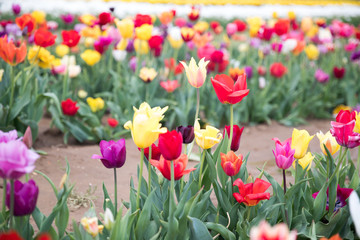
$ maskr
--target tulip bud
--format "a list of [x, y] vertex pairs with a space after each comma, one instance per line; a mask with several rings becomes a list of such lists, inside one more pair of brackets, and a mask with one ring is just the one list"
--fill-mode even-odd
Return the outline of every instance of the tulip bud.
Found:
[[233, 151], [229, 151], [227, 154], [221, 153], [220, 152], [221, 160], [221, 165], [226, 175], [231, 176], [235, 176], [240, 170], [242, 163], [243, 156], [241, 154], [237, 156], [236, 155]]
[[180, 155], [182, 150], [182, 145], [183, 141], [182, 134], [177, 132], [174, 130], [170, 132], [168, 130], [166, 133], [160, 134], [159, 139], [159, 145], [158, 143], [161, 152], [163, 156], [166, 160], [173, 160], [177, 159]]
[[183, 143], [186, 144], [187, 144], [191, 143], [194, 139], [194, 130], [193, 126], [190, 125], [186, 127], [184, 126], [180, 126], [176, 127], [176, 131], [182, 134], [183, 139]]
[[106, 208], [104, 215], [104, 225], [106, 229], [111, 230], [112, 227], [114, 223], [114, 217], [110, 209], [108, 208]]
[[23, 141], [28, 148], [31, 149], [32, 147], [33, 142], [32, 139], [33, 141], [32, 136], [32, 132], [30, 127], [28, 126], [24, 134]]
[[[233, 151], [237, 151], [239, 148], [241, 136], [244, 129], [244, 127], [241, 128], [237, 125], [233, 125], [233, 137], [231, 143], [231, 150]], [[230, 126], [225, 126], [225, 128], [223, 134], [225, 137], [225, 130], [227, 133], [229, 139], [230, 137]]]

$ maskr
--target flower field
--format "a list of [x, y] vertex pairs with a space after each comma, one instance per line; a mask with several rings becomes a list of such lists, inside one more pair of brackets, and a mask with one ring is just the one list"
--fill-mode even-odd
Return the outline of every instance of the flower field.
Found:
[[[117, 18], [113, 8], [97, 14], [63, 14], [58, 17], [42, 11], [22, 12], [20, 5], [14, 4], [11, 11], [0, 16], [0, 177], [4, 179], [0, 220], [0, 238], [9, 239], [269, 239], [274, 235], [279, 239], [355, 239], [360, 237], [359, 201], [360, 135], [359, 79], [360, 75], [360, 18], [353, 18], [349, 21], [333, 18], [296, 17], [296, 12], [290, 11], [281, 19], [275, 11], [269, 20], [254, 16], [243, 19], [238, 18], [230, 20], [202, 18], [202, 8], [193, 6], [185, 16], [178, 16], [175, 8], [153, 15], [138, 14], [123, 18]], [[39, 135], [39, 122], [45, 118], [51, 119], [51, 127], [59, 132], [64, 144], [71, 142], [99, 144], [99, 154], [89, 153], [88, 159], [101, 162], [114, 179], [113, 190], [103, 185], [103, 214], [98, 215], [99, 206], [91, 206], [83, 218], [72, 221], [69, 217], [69, 200], [75, 186], [69, 182], [71, 159], [67, 159], [60, 185], [56, 186], [46, 174], [35, 169], [35, 164], [44, 152], [32, 148]], [[241, 150], [240, 141], [245, 126], [276, 121], [287, 126], [295, 126], [313, 119], [328, 119], [327, 132], [310, 133], [303, 129], [295, 129], [283, 140], [277, 133], [270, 139], [260, 140], [273, 142], [272, 152], [273, 164], [282, 173], [275, 177], [265, 165], [257, 165], [257, 171], [247, 171], [253, 156]], [[127, 160], [129, 149], [140, 154], [136, 180], [130, 179], [129, 199], [120, 201], [118, 189], [118, 176]], [[33, 178], [33, 171], [47, 180], [53, 190], [57, 201], [50, 214], [43, 214], [36, 205], [40, 190]], [[317, 138], [320, 147], [318, 152], [311, 151], [308, 145]], [[126, 138], [131, 138], [138, 149], [128, 148]], [[189, 163], [190, 159], [198, 161], [196, 165]], [[351, 151], [359, 148], [358, 156]]]

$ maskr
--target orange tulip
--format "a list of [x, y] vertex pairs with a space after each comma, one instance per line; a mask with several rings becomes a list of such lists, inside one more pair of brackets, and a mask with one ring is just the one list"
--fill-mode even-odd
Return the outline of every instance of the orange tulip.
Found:
[[27, 50], [25, 42], [21, 43], [20, 47], [16, 47], [12, 40], [8, 42], [7, 35], [4, 36], [6, 37], [0, 38], [0, 57], [6, 62], [12, 66], [14, 66], [24, 61], [25, 57], [26, 57]]
[[221, 157], [221, 165], [225, 173], [229, 176], [233, 176], [237, 174], [240, 170], [242, 163], [243, 156], [240, 154], [238, 157], [233, 151], [229, 151], [227, 154], [223, 153], [220, 153]]
[[27, 34], [30, 35], [33, 31], [35, 29], [36, 21], [34, 17], [30, 14], [23, 14], [23, 15], [15, 19], [16, 24], [20, 27], [21, 30], [24, 30], [26, 27]]

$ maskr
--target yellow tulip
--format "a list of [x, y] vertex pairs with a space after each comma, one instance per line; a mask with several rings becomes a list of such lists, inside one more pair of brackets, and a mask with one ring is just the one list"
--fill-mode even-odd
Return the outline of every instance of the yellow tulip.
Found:
[[117, 43], [116, 49], [124, 51], [122, 50], [125, 50], [128, 44], [128, 40], [124, 38], [122, 38], [118, 44]]
[[55, 50], [55, 53], [60, 57], [62, 57], [68, 54], [69, 52], [69, 47], [67, 45], [61, 44], [57, 46]]
[[101, 30], [99, 26], [97, 25], [93, 27], [85, 27], [81, 30], [80, 35], [85, 38], [93, 38], [97, 39], [100, 35], [101, 37]]
[[294, 11], [289, 11], [288, 13], [288, 17], [290, 20], [294, 20], [296, 17], [296, 15]]
[[272, 16], [275, 20], [276, 19], [278, 18], [278, 14], [275, 10], [272, 14]]
[[131, 131], [132, 137], [134, 142], [138, 147], [143, 149], [148, 147], [152, 145], [158, 138], [160, 133], [164, 133], [168, 130], [164, 127], [161, 127], [160, 121], [163, 119], [165, 113], [168, 108], [167, 106], [163, 108], [157, 107], [153, 108], [152, 109], [148, 103], [145, 102], [141, 104], [139, 110], [134, 107], [134, 111], [133, 122], [129, 121], [124, 124], [124, 128]]
[[89, 25], [93, 25], [97, 18], [94, 16], [90, 14], [85, 14], [80, 17], [80, 21], [85, 24], [91, 26]]
[[[38, 46], [34, 46], [29, 50], [28, 55], [28, 59], [31, 64], [38, 64], [39, 67], [44, 68], [50, 68], [55, 58], [49, 51], [44, 48]], [[40, 47], [40, 51], [39, 49]]]
[[95, 50], [87, 49], [80, 55], [82, 59], [86, 62], [87, 65], [92, 66], [98, 62], [99, 62], [101, 58], [101, 54]]
[[309, 60], [315, 60], [317, 59], [319, 55], [319, 51], [317, 47], [313, 44], [308, 44], [310, 45], [306, 46], [304, 50]]
[[172, 48], [177, 49], [181, 47], [183, 43], [183, 40], [181, 38], [177, 40], [171, 37], [171, 35], [167, 35], [169, 36], [167, 38]]
[[81, 224], [86, 231], [93, 237], [96, 237], [100, 231], [100, 233], [101, 233], [104, 227], [103, 225], [98, 225], [98, 218], [96, 217], [91, 218], [87, 217], [85, 217], [81, 219]]
[[181, 61], [180, 63], [184, 66], [186, 73], [187, 78], [189, 83], [194, 87], [197, 88], [201, 87], [204, 83], [206, 79], [207, 73], [206, 67], [209, 62], [210, 61], [204, 61], [205, 57], [200, 60], [198, 66], [196, 63], [194, 59], [195, 58], [191, 58], [189, 65], [189, 66], [184, 62]]
[[150, 49], [147, 41], [144, 41], [139, 39], [135, 39], [134, 42], [134, 47], [136, 52], [143, 55], [148, 53]]
[[313, 27], [313, 22], [312, 18], [308, 17], [304, 17], [303, 19], [302, 17], [301, 26], [301, 30], [306, 33], [307, 32]]
[[83, 98], [82, 99], [86, 98], [88, 94], [85, 90], [81, 89], [78, 91], [78, 94], [79, 98]]
[[84, 44], [86, 48], [89, 48], [93, 46], [95, 42], [95, 39], [91, 37], [86, 37], [84, 41]]
[[306, 36], [310, 38], [311, 38], [317, 35], [319, 30], [319, 27], [315, 25], [313, 26], [308, 30], [310, 31], [307, 31]]
[[94, 99], [95, 98], [89, 97], [87, 98], [87, 102], [92, 112], [96, 112], [102, 110], [104, 108], [105, 104], [103, 99], [99, 97]]
[[337, 115], [341, 110], [347, 110], [352, 111], [352, 108], [349, 106], [348, 106], [341, 104], [342, 105], [337, 105], [339, 106], [335, 107], [332, 113], [334, 117], [335, 119]]
[[134, 28], [134, 24], [133, 20], [129, 19], [125, 19], [121, 20], [115, 19], [115, 23], [120, 33], [123, 38], [131, 38], [133, 35]]
[[214, 127], [210, 126], [206, 126], [206, 128], [204, 129], [200, 129], [199, 119], [197, 119], [194, 126], [195, 140], [198, 146], [199, 146], [203, 149], [207, 149], [212, 148], [215, 144], [219, 143], [222, 137], [222, 135], [218, 129]]
[[314, 136], [310, 136], [308, 132], [305, 130], [299, 130], [295, 128], [294, 129], [292, 133], [292, 139], [291, 148], [296, 150], [295, 151], [294, 157], [297, 159], [300, 159], [304, 157], [307, 151], [308, 146], [310, 142]]
[[356, 112], [356, 119], [355, 126], [353, 130], [353, 131], [357, 133], [360, 133], [360, 112]]
[[42, 11], [36, 10], [32, 12], [31, 15], [35, 20], [37, 24], [41, 24], [45, 22], [46, 20], [46, 13]]
[[3, 77], [4, 69], [0, 69], [0, 82], [1, 82]]
[[205, 31], [209, 29], [209, 23], [208, 23], [205, 21], [200, 21], [196, 23], [193, 27], [193, 29], [201, 34], [205, 32]]
[[147, 41], [151, 38], [152, 34], [153, 26], [154, 25], [144, 24], [135, 29], [136, 35], [136, 36], [138, 39]]
[[[307, 167], [307, 171], [311, 168], [312, 162], [315, 156], [312, 155], [311, 152], [308, 152], [304, 157], [298, 160], [299, 165], [305, 170]], [[292, 164], [295, 169], [296, 166], [296, 161], [294, 161], [293, 164]]]
[[329, 130], [325, 135], [320, 131], [320, 132], [316, 134], [316, 135], [319, 140], [321, 149], [324, 154], [327, 155], [327, 154], [324, 147], [324, 144], [331, 154], [332, 155], [336, 153], [340, 148], [340, 146], [330, 132]]
[[153, 68], [142, 67], [140, 71], [139, 76], [144, 82], [149, 83], [157, 76], [157, 73], [155, 69]]
[[249, 32], [251, 37], [253, 37], [257, 36], [257, 34], [260, 28], [263, 24], [263, 20], [259, 17], [250, 17], [246, 19], [246, 20], [249, 26]]

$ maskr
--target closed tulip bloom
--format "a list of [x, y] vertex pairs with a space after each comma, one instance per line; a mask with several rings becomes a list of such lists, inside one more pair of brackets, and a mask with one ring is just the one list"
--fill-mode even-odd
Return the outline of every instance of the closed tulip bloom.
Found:
[[[239, 149], [240, 141], [242, 133], [243, 133], [244, 127], [241, 128], [237, 125], [233, 125], [233, 137], [231, 142], [231, 146], [230, 149], [235, 152], [236, 151]], [[225, 134], [225, 130], [229, 139], [230, 137], [230, 126], [225, 126], [225, 128], [223, 134], [224, 136]]]
[[235, 104], [241, 101], [244, 97], [248, 95], [249, 91], [249, 89], [247, 89], [246, 74], [242, 73], [238, 78], [236, 82], [234, 83], [233, 79], [225, 74], [217, 75], [213, 78], [211, 78], [211, 81], [214, 88], [216, 94], [221, 103], [224, 103]]
[[21, 11], [21, 6], [18, 4], [12, 4], [12, 10], [15, 15], [18, 15]]
[[270, 183], [265, 181], [258, 178], [256, 179], [254, 183], [252, 183], [244, 184], [242, 180], [239, 177], [233, 184], [233, 186], [237, 186], [239, 190], [239, 193], [233, 193], [233, 197], [235, 198], [237, 202], [242, 203], [243, 203], [248, 206], [254, 206], [258, 204], [261, 200], [270, 199], [270, 193], [266, 192], [265, 192], [271, 185]]
[[39, 46], [33, 46], [29, 51], [27, 57], [30, 63], [35, 64], [36, 64], [40, 67], [45, 69], [47, 68], [51, 68], [53, 63], [54, 63], [55, 57], [46, 49]]
[[72, 47], [76, 47], [79, 42], [81, 37], [77, 31], [73, 30], [65, 31], [64, 29], [61, 34], [62, 34], [63, 41], [62, 44], [66, 45], [71, 48]]
[[336, 118], [336, 121], [331, 121], [332, 130], [331, 128], [330, 130], [331, 134], [335, 137], [336, 140], [339, 145], [344, 146], [348, 148], [352, 148], [356, 147], [360, 145], [360, 135], [358, 132], [353, 131], [358, 129], [356, 127], [355, 129], [356, 123], [356, 115], [355, 111], [351, 112], [348, 110], [341, 110], [338, 114]]
[[123, 166], [125, 162], [126, 158], [126, 154], [125, 139], [121, 139], [115, 142], [114, 140], [106, 141], [104, 140], [100, 141], [100, 146], [101, 156], [99, 155], [94, 154], [91, 159], [100, 159], [103, 164], [106, 168], [119, 168]]
[[311, 45], [306, 46], [304, 50], [309, 60], [314, 60], [318, 59], [319, 54], [319, 50], [318, 49], [314, 44], [309, 44]]
[[206, 67], [209, 62], [204, 60], [206, 58], [203, 58], [200, 60], [198, 66], [196, 63], [194, 58], [191, 58], [189, 65], [188, 65], [184, 62], [181, 61], [180, 63], [184, 66], [186, 73], [187, 78], [189, 83], [194, 87], [197, 88], [201, 87], [204, 83], [206, 79], [207, 72]]
[[182, 39], [186, 42], [190, 41], [194, 38], [195, 34], [195, 32], [193, 28], [186, 27], [182, 27], [181, 30], [181, 35]]
[[25, 42], [21, 43], [20, 47], [16, 47], [16, 46], [12, 40], [8, 41], [7, 35], [3, 36], [5, 37], [0, 38], [0, 56], [4, 61], [12, 66], [14, 66], [24, 61], [24, 60], [26, 56], [27, 50]]
[[272, 227], [264, 220], [256, 227], [252, 227], [250, 231], [250, 240], [296, 240], [297, 238], [297, 234], [296, 230], [290, 231], [289, 230], [288, 226], [284, 223], [279, 223]]
[[99, 232], [101, 233], [104, 227], [103, 225], [98, 225], [98, 218], [96, 217], [88, 218], [90, 217], [85, 217], [81, 219], [81, 224], [86, 231], [87, 232], [94, 238], [99, 234]]
[[154, 25], [144, 24], [139, 27], [135, 28], [136, 37], [141, 40], [147, 41], [151, 38], [153, 27], [153, 26]]
[[28, 148], [22, 141], [10, 141], [8, 142], [0, 142], [0, 177], [8, 179], [17, 179], [24, 175], [33, 171], [35, 167], [35, 162], [40, 156], [36, 153]]
[[165, 133], [159, 135], [159, 141], [158, 146], [160, 149], [160, 151], [164, 158], [169, 161], [177, 159], [180, 155], [182, 151], [182, 145], [183, 141], [182, 134], [177, 132], [178, 131], [174, 130], [172, 132], [168, 131]]
[[282, 76], [286, 74], [287, 70], [287, 68], [280, 62], [276, 62], [272, 64], [271, 63], [270, 70], [271, 75], [277, 78], [281, 78]]
[[77, 106], [77, 102], [72, 100], [69, 98], [64, 101], [61, 102], [61, 104], [62, 110], [64, 115], [72, 116], [76, 115], [77, 112], [79, 108], [79, 106]]
[[98, 97], [94, 99], [95, 98], [89, 97], [87, 98], [87, 102], [92, 112], [96, 112], [102, 110], [104, 108], [105, 104], [104, 100], [102, 98]]
[[315, 71], [315, 75], [314, 75], [316, 80], [321, 83], [327, 83], [329, 79], [329, 75], [327, 73], [320, 69], [318, 69]]
[[190, 125], [188, 126], [180, 126], [176, 127], [176, 131], [180, 133], [181, 133], [183, 139], [183, 143], [186, 144], [187, 144], [191, 143], [194, 139], [195, 135], [194, 134], [194, 127]]
[[118, 121], [114, 118], [108, 118], [107, 121], [109, 126], [113, 128], [117, 127], [118, 123]]
[[[310, 153], [312, 152], [307, 152], [309, 153], [306, 153], [304, 157], [300, 159], [298, 159], [298, 163], [302, 168], [303, 170], [307, 169], [307, 171], [311, 168], [312, 162], [315, 157], [315, 156]], [[292, 165], [295, 169], [296, 168], [295, 161], [294, 161]]]
[[[151, 146], [151, 158], [149, 158], [149, 152], [150, 154], [149, 147], [145, 148], [144, 150], [144, 154], [146, 158], [147, 159], [160, 160], [161, 153], [160, 148], [153, 143]], [[142, 149], [138, 148], [139, 151], [142, 151], [140, 150]]]
[[196, 143], [203, 149], [207, 149], [212, 148], [215, 144], [219, 143], [222, 137], [222, 135], [218, 129], [214, 127], [210, 126], [206, 126], [206, 128], [204, 129], [200, 129], [199, 119], [196, 119], [194, 127], [195, 139]]
[[[38, 187], [33, 179], [30, 179], [28, 182], [24, 183], [18, 180], [14, 180], [14, 216], [23, 216], [31, 214], [34, 210], [35, 209], [39, 191]], [[11, 190], [10, 183], [7, 184], [6, 200], [6, 204], [9, 209], [10, 209], [10, 192]]]
[[69, 47], [67, 45], [61, 44], [59, 45], [55, 48], [55, 52], [57, 56], [62, 57], [63, 57], [69, 53]]
[[227, 154], [221, 153], [220, 152], [221, 161], [221, 165], [226, 175], [231, 176], [235, 176], [240, 170], [242, 163], [243, 156], [240, 154], [237, 156], [233, 151], [229, 151]]
[[133, 43], [134, 48], [137, 53], [142, 54], [148, 54], [149, 50], [149, 45], [147, 41], [142, 41], [139, 39], [135, 39]]
[[117, 27], [120, 32], [121, 36], [124, 38], [131, 38], [133, 36], [134, 28], [134, 22], [130, 19], [124, 19], [120, 21], [117, 19], [116, 18], [115, 23]]
[[153, 68], [142, 67], [140, 71], [139, 76], [145, 83], [149, 83], [153, 81], [153, 80], [157, 75], [157, 73], [155, 69]]
[[324, 146], [324, 144], [329, 151], [331, 155], [335, 154], [340, 148], [340, 146], [336, 141], [335, 137], [332, 136], [329, 130], [326, 134], [323, 134], [320, 130], [320, 132], [316, 134], [319, 140], [321, 149], [324, 154], [327, 155], [327, 153]]
[[179, 84], [178, 80], [171, 80], [173, 81], [168, 80], [166, 81], [162, 81], [160, 82], [160, 86], [164, 89], [169, 93], [171, 93], [175, 91], [179, 86], [180, 88], [180, 82]]
[[22, 140], [26, 146], [30, 149], [32, 148], [33, 143], [32, 132], [30, 126], [27, 127]]
[[43, 24], [46, 20], [46, 13], [44, 11], [36, 10], [31, 13], [32, 18], [33, 16], [37, 24]]
[[159, 160], [150, 160], [151, 165], [155, 166], [162, 174], [166, 179], [171, 180], [171, 164], [174, 164], [174, 179], [177, 180], [181, 179], [183, 175], [185, 175], [191, 172], [192, 171], [196, 170], [196, 168], [192, 168], [185, 170], [186, 167], [188, 162], [188, 158], [186, 154], [181, 154], [178, 158], [172, 161], [170, 161], [166, 160], [162, 155]]
[[162, 128], [160, 122], [163, 118], [166, 111], [168, 107], [161, 108], [159, 107], [151, 108], [148, 103], [145, 102], [141, 104], [139, 109], [134, 107], [134, 112], [133, 121], [129, 121], [124, 124], [124, 128], [131, 131], [132, 137], [136, 145], [140, 148], [146, 148], [152, 145], [158, 138], [160, 133], [164, 133], [168, 130], [166, 128]]
[[35, 32], [34, 39], [36, 45], [37, 45], [45, 48], [51, 46], [55, 44], [55, 40], [57, 37], [58, 36], [54, 35], [50, 32], [44, 29], [39, 29]]
[[276, 149], [272, 151], [275, 157], [276, 165], [281, 169], [287, 170], [293, 163], [295, 159], [294, 157], [295, 151], [296, 150], [291, 148], [291, 143], [288, 141], [284, 143], [286, 144], [281, 144], [280, 142], [276, 142], [275, 147], [276, 145]]
[[294, 129], [292, 135], [291, 148], [296, 150], [295, 151], [294, 157], [297, 159], [300, 159], [304, 157], [307, 151], [308, 146], [310, 142], [314, 136], [310, 136], [309, 133], [305, 130], [299, 130], [295, 128]]
[[335, 78], [340, 79], [342, 79], [344, 77], [346, 70], [344, 67], [339, 67], [335, 66], [333, 69], [333, 73]]
[[99, 62], [101, 58], [101, 54], [94, 50], [88, 49], [84, 51], [80, 56], [85, 62], [87, 65], [92, 66], [98, 62]]

